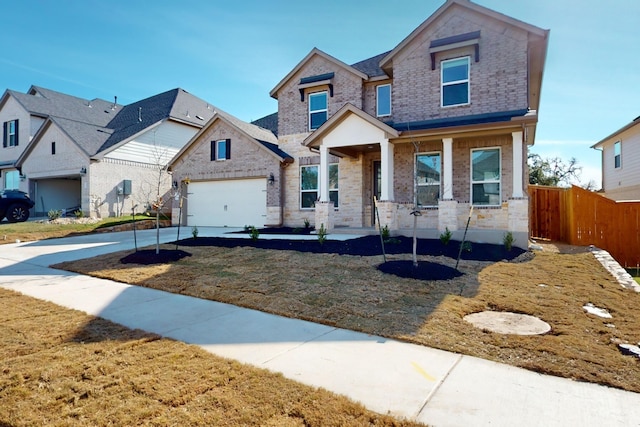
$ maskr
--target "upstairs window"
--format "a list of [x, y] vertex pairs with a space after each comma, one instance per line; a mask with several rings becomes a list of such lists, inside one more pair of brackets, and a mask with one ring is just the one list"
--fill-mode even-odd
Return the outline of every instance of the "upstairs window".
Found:
[[384, 85], [380, 85], [376, 87], [377, 117], [391, 116], [391, 84], [386, 84]]
[[226, 140], [211, 141], [211, 149], [210, 160], [212, 161], [221, 160], [225, 160], [230, 159], [231, 145], [231, 139], [224, 139]]
[[442, 84], [441, 91], [441, 105], [444, 107], [469, 104], [469, 81], [470, 57], [464, 57], [455, 59], [447, 60], [441, 62], [441, 80]]
[[4, 122], [3, 133], [3, 147], [13, 147], [18, 146], [18, 120], [13, 120], [11, 121]]
[[441, 157], [439, 153], [416, 154], [416, 163], [417, 191], [417, 198], [418, 206], [423, 207], [430, 207], [437, 206], [440, 197], [441, 177]]
[[489, 149], [477, 149], [471, 151], [471, 161], [472, 165], [471, 172], [472, 204], [476, 205], [499, 206], [501, 202], [501, 161], [499, 148], [493, 148]]
[[316, 130], [327, 120], [328, 116], [328, 95], [326, 91], [322, 92], [313, 93], [309, 94], [309, 130]]
[[[302, 166], [300, 175], [301, 177], [301, 209], [309, 209], [314, 208], [315, 203], [319, 196], [319, 180], [318, 178], [319, 166], [315, 165], [310, 166]], [[338, 172], [338, 164], [329, 164], [329, 199], [334, 202], [334, 207], [338, 207], [339, 196], [338, 183], [339, 179]]]
[[621, 167], [621, 143], [622, 142], [618, 141], [614, 143], [614, 167], [617, 169]]

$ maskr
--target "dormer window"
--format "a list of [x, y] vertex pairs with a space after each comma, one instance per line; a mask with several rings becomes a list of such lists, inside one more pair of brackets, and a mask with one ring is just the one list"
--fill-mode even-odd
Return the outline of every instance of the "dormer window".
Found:
[[447, 60], [441, 62], [441, 106], [444, 107], [460, 105], [466, 105], [470, 103], [469, 96], [469, 79], [470, 57], [464, 57], [455, 59]]
[[325, 90], [321, 92], [310, 93], [308, 98], [309, 100], [309, 130], [314, 130], [319, 128], [328, 118], [328, 94]]

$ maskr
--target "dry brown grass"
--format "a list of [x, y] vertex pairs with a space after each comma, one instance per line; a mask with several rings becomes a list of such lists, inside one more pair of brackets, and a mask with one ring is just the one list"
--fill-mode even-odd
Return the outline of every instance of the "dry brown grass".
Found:
[[[539, 252], [532, 261], [523, 263], [491, 263], [462, 261], [460, 266], [465, 276], [442, 282], [424, 282], [382, 274], [375, 268], [382, 258], [317, 254], [247, 248], [188, 247], [192, 256], [168, 265], [149, 266], [122, 264], [118, 261], [125, 253], [110, 254], [93, 259], [58, 265], [65, 269], [124, 282], [253, 308], [290, 317], [300, 318], [480, 357], [554, 375], [603, 384], [640, 393], [640, 362], [635, 358], [621, 355], [616, 346], [618, 341], [637, 343], [640, 339], [640, 295], [621, 287], [590, 253], [563, 254]], [[476, 328], [463, 320], [464, 315], [488, 309], [529, 314], [538, 317], [552, 325], [551, 333], [540, 336], [503, 335]], [[586, 313], [581, 307], [589, 302], [609, 310], [614, 319], [603, 319]], [[455, 259], [422, 257], [426, 260], [441, 262], [453, 266]]]
[[20, 426], [25, 425], [201, 425], [344, 426], [413, 426], [418, 424], [400, 421], [368, 411], [358, 404], [324, 390], [305, 386], [273, 373], [214, 356], [198, 348], [137, 330], [133, 331], [107, 321], [5, 290], [0, 290], [0, 425]]

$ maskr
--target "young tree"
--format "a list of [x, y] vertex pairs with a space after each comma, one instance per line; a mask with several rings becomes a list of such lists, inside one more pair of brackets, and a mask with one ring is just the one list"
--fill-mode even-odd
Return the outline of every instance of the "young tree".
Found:
[[583, 167], [578, 166], [578, 162], [575, 158], [571, 158], [567, 163], [558, 157], [550, 158], [542, 158], [539, 154], [529, 153], [528, 157], [529, 175], [529, 183], [533, 184], [549, 186], [569, 186], [573, 181], [578, 182]]

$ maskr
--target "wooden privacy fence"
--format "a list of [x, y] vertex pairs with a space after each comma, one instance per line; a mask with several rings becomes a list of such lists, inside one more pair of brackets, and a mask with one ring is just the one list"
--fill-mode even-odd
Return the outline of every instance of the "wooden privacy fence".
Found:
[[593, 245], [607, 251], [621, 264], [626, 267], [637, 267], [640, 263], [640, 202], [616, 202], [596, 193], [574, 186], [570, 188], [544, 187], [531, 185], [529, 189], [530, 201], [530, 234], [532, 238], [548, 239], [581, 246]]

